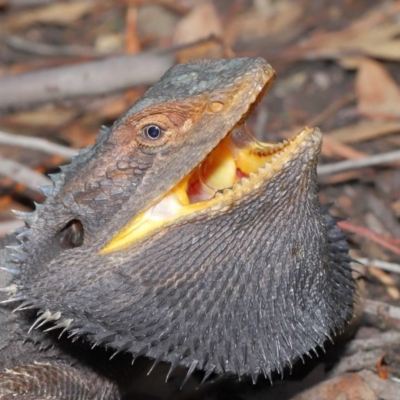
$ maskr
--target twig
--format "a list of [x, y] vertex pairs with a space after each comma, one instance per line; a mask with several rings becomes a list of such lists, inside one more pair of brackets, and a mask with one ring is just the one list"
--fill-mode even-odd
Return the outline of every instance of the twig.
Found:
[[365, 302], [364, 312], [370, 314], [379, 316], [383, 315], [383, 316], [398, 320], [400, 320], [400, 308], [398, 307], [393, 306], [387, 303], [373, 300], [369, 299], [366, 299]]
[[366, 368], [371, 368], [375, 366], [377, 359], [384, 354], [384, 350], [376, 349], [371, 351], [357, 353], [347, 357], [341, 358], [339, 362], [329, 371], [328, 375], [330, 378], [335, 376], [340, 375], [346, 372], [354, 371], [358, 371], [362, 370]]
[[56, 1], [57, 0], [1, 0], [0, 5], [6, 5], [12, 7], [35, 7], [43, 5], [49, 4]]
[[40, 151], [54, 155], [58, 155], [64, 158], [69, 159], [76, 155], [77, 151], [68, 147], [53, 143], [45, 139], [41, 138], [31, 137], [19, 135], [10, 134], [2, 131], [0, 131], [0, 144], [22, 147]]
[[353, 160], [348, 160], [340, 162], [318, 166], [318, 174], [322, 176], [350, 170], [354, 169], [358, 169], [368, 167], [389, 163], [400, 160], [400, 150], [384, 153], [368, 156], [369, 157]]
[[146, 85], [151, 84], [158, 80], [166, 70], [173, 65], [176, 51], [216, 40], [213, 36], [190, 44], [175, 46], [162, 50], [143, 52], [139, 54], [116, 56], [101, 60], [31, 72], [16, 75], [12, 75], [0, 78], [0, 110], [25, 106], [44, 102], [68, 99], [76, 97], [107, 94], [139, 85]]
[[19, 163], [12, 160], [6, 159], [0, 156], [0, 175], [6, 176], [14, 181], [21, 183], [33, 191], [38, 192], [38, 186], [50, 185], [52, 182], [50, 179], [39, 173]]
[[361, 236], [369, 239], [379, 244], [383, 247], [387, 249], [396, 254], [400, 255], [400, 248], [393, 244], [389, 243], [389, 240], [376, 234], [367, 228], [361, 227], [350, 223], [346, 221], [338, 221], [338, 225], [342, 230], [360, 235]]
[[127, 55], [112, 57], [107, 59], [37, 71], [0, 78], [0, 109], [20, 107], [49, 101], [62, 100], [77, 97], [104, 94], [142, 84], [150, 84], [159, 79], [164, 72], [173, 65], [173, 54], [158, 54], [152, 53], [143, 53], [136, 55]]
[[400, 274], [400, 265], [398, 264], [386, 262], [381, 260], [364, 258], [359, 258], [356, 260], [362, 264], [363, 264], [375, 267], [385, 271], [396, 273]]
[[5, 38], [5, 41], [9, 47], [25, 52], [38, 55], [45, 56], [98, 56], [103, 55], [99, 52], [96, 52], [93, 48], [88, 46], [70, 45], [53, 45], [26, 40], [27, 39], [14, 35], [10, 35]]
[[346, 347], [346, 355], [351, 355], [363, 351], [367, 351], [379, 348], [386, 346], [391, 346], [400, 344], [400, 331], [391, 330], [391, 331], [380, 333], [367, 339], [355, 339], [350, 342]]
[[35, 7], [52, 3], [53, 3], [57, 0], [9, 0], [10, 5], [14, 7]]

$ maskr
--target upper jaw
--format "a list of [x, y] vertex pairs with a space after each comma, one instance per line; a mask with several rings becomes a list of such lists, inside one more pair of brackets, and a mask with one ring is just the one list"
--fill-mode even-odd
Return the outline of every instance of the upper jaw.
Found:
[[[209, 153], [220, 143], [239, 121], [245, 119], [247, 115], [269, 88], [275, 77], [275, 73], [271, 66], [263, 59], [243, 59], [238, 68], [237, 75], [228, 82], [220, 83], [215, 83], [213, 90], [190, 96], [186, 93], [186, 97], [170, 96], [163, 106], [167, 110], [174, 110], [180, 107], [185, 107], [189, 110], [187, 118], [193, 120], [181, 141], [173, 144], [167, 150], [155, 155], [151, 166], [131, 197], [127, 200], [115, 219], [115, 223], [108, 225], [110, 232], [117, 233], [121, 227], [118, 221], [126, 221], [157, 202], [180, 181], [198, 166]], [[200, 87], [207, 68], [211, 68], [216, 64], [235, 62], [235, 60], [211, 60], [204, 66], [198, 63], [186, 64], [192, 72], [199, 75], [196, 81], [192, 82], [192, 86]], [[138, 103], [148, 104], [148, 97], [156, 92], [164, 96], [165, 92], [160, 91], [163, 87], [157, 88], [157, 83]], [[130, 117], [124, 116], [113, 128], [114, 133], [125, 126]], [[176, 84], [176, 93], [181, 93], [182, 89]]]

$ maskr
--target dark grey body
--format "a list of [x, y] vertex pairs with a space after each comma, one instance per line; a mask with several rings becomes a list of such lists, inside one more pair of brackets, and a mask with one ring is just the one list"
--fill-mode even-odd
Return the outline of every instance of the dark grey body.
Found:
[[[15, 273], [13, 280], [19, 291], [11, 300], [48, 313], [37, 322], [53, 322], [77, 337], [84, 337], [91, 343], [130, 353], [135, 357], [142, 355], [171, 363], [171, 371], [178, 365], [188, 367], [188, 377], [197, 368], [210, 372], [252, 375], [254, 382], [260, 373], [268, 377], [324, 343], [326, 339], [343, 328], [351, 316], [354, 288], [346, 240], [326, 210], [322, 210], [317, 197], [316, 168], [320, 146], [320, 134], [315, 132], [270, 176], [252, 191], [240, 196], [228, 207], [190, 215], [165, 228], [159, 229], [123, 250], [104, 254], [100, 250], [129, 220], [191, 171], [240, 119], [268, 81], [263, 78], [270, 68], [262, 59], [239, 59], [181, 66], [173, 70], [109, 130], [104, 132], [96, 145], [81, 155], [57, 177], [45, 203], [32, 214], [23, 216], [28, 226], [19, 233], [19, 247], [10, 251], [3, 264]], [[141, 112], [145, 117], [167, 115], [173, 140], [159, 147], [144, 146], [135, 130], [141, 123]], [[242, 103], [233, 101], [220, 116], [208, 111], [204, 105], [214, 101], [229, 102], [234, 89], [247, 94]], [[208, 76], [218, 76], [223, 69], [224, 77], [198, 89]], [[192, 77], [194, 89], [190, 92], [186, 79], [178, 80], [184, 73]]]

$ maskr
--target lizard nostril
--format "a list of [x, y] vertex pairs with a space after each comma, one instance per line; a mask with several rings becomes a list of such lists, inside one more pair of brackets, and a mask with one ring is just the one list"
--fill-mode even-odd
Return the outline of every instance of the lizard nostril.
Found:
[[82, 246], [84, 239], [84, 231], [82, 223], [78, 219], [73, 219], [66, 224], [60, 231], [58, 235], [60, 245], [62, 249], [70, 249]]

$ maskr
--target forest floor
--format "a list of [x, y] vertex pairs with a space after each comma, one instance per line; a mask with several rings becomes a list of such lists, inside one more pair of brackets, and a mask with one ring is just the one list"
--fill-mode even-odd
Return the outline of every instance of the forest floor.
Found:
[[[335, 346], [328, 345], [326, 353], [295, 366], [293, 372], [273, 384], [260, 379], [256, 386], [249, 381], [218, 377], [194, 391], [199, 382], [196, 374], [181, 392], [179, 371], [167, 386], [163, 382], [167, 366], [159, 365], [149, 377], [136, 366], [136, 399], [216, 399], [257, 400], [376, 399], [395, 400], [400, 398], [400, 38], [400, 1], [346, 0], [236, 0], [232, 1], [160, 0], [99, 0], [69, 1], [33, 0], [0, 0], [0, 237], [21, 225], [11, 210], [33, 210], [33, 201], [40, 202], [45, 199], [36, 186], [47, 182], [46, 174], [57, 170], [58, 165], [67, 163], [76, 150], [93, 143], [101, 126], [110, 124], [173, 64], [195, 59], [238, 56], [263, 57], [277, 70], [277, 80], [248, 123], [260, 140], [275, 142], [291, 136], [305, 126], [317, 126], [325, 133], [319, 168], [320, 199], [322, 203], [332, 203], [331, 213], [342, 218], [339, 227], [348, 232], [355, 273], [360, 288], [356, 315], [347, 333], [338, 339]], [[130, 56], [126, 78], [116, 79], [115, 62], [123, 55]], [[101, 84], [84, 86], [87, 72], [101, 80]]]

